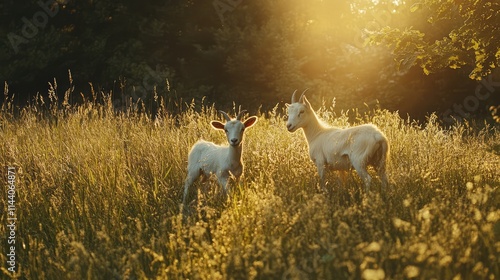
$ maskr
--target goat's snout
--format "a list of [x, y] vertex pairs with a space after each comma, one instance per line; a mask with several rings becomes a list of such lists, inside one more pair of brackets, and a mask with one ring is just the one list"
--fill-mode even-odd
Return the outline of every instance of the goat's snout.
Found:
[[287, 123], [287, 125], [286, 126], [288, 131], [291, 131], [292, 127], [292, 124], [291, 123]]
[[237, 138], [233, 138], [230, 140], [231, 144], [231, 145], [235, 145], [238, 144], [238, 139]]

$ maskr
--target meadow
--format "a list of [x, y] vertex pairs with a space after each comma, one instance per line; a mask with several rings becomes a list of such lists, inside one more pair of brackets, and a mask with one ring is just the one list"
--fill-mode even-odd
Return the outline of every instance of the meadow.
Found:
[[0, 195], [1, 278], [33, 279], [500, 279], [500, 133], [498, 125], [485, 125], [480, 129], [466, 123], [444, 129], [433, 114], [423, 124], [382, 109], [372, 109], [365, 113], [339, 112], [329, 104], [317, 105], [319, 116], [329, 124], [344, 127], [373, 122], [386, 134], [392, 148], [388, 173], [391, 183], [386, 193], [381, 191], [377, 177], [369, 193], [364, 192], [358, 176], [353, 171], [342, 188], [336, 184], [335, 174], [329, 174], [328, 193], [321, 192], [315, 166], [308, 157], [306, 142], [301, 132], [289, 133], [285, 127], [285, 112], [280, 106], [269, 112], [260, 112], [257, 124], [245, 133], [243, 158], [245, 165], [244, 176], [227, 197], [222, 196], [215, 180], [194, 184], [199, 190], [189, 205], [190, 214], [183, 219], [180, 209], [189, 149], [200, 138], [224, 144], [225, 136], [208, 125], [211, 119], [223, 120], [215, 105], [188, 103], [180, 114], [170, 114], [163, 99], [158, 99], [158, 113], [154, 117], [134, 107], [119, 113], [114, 112], [109, 96], [95, 97], [80, 105], [69, 105], [66, 98], [60, 101], [52, 91], [47, 98], [39, 97], [30, 105], [16, 111], [7, 95], [0, 114], [0, 156], [2, 185], [7, 184], [7, 167], [16, 167], [16, 274], [7, 270], [7, 191], [4, 187]]

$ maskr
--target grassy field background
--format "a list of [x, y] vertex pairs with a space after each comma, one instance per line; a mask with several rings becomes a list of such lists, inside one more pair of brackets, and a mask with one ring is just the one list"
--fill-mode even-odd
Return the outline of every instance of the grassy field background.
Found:
[[7, 192], [4, 187], [0, 195], [1, 275], [29, 279], [375, 279], [500, 279], [500, 155], [500, 130], [490, 126], [475, 130], [463, 123], [444, 131], [434, 115], [423, 125], [403, 119], [396, 113], [383, 110], [373, 110], [348, 121], [347, 114], [335, 113], [333, 108], [324, 105], [318, 113], [328, 124], [344, 127], [370, 122], [380, 127], [390, 141], [391, 157], [388, 169], [391, 185], [386, 193], [381, 193], [378, 178], [369, 194], [364, 193], [361, 182], [354, 171], [342, 188], [337, 186], [334, 174], [330, 174], [327, 194], [321, 192], [315, 167], [308, 157], [307, 144], [301, 132], [287, 133], [282, 110], [261, 113], [257, 124], [245, 133], [244, 152], [245, 174], [226, 200], [221, 196], [215, 181], [195, 185], [200, 191], [189, 206], [192, 211], [185, 221], [179, 213], [189, 149], [200, 138], [224, 144], [224, 135], [208, 126], [211, 119], [221, 119], [214, 106], [189, 105], [179, 116], [168, 115], [161, 100], [157, 118], [132, 109], [116, 115], [106, 97], [101, 103], [91, 99], [81, 106], [71, 106], [51, 93], [51, 98], [42, 99], [16, 113], [8, 99], [4, 104], [0, 116], [0, 158], [2, 179], [7, 182], [7, 166], [16, 167], [16, 213], [18, 220], [16, 243], [18, 273], [11, 276], [7, 270], [7, 214]]

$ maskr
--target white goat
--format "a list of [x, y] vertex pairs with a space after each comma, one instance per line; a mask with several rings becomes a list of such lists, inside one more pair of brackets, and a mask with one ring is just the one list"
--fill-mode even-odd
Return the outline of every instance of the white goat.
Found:
[[183, 203], [184, 205], [188, 194], [190, 186], [201, 176], [204, 182], [211, 174], [215, 174], [218, 179], [219, 184], [223, 187], [224, 192], [227, 192], [227, 187], [228, 179], [231, 174], [238, 179], [243, 172], [243, 164], [241, 159], [242, 153], [242, 144], [244, 131], [255, 124], [257, 120], [257, 116], [252, 116], [242, 122], [241, 118], [246, 111], [241, 111], [236, 118], [232, 120], [225, 112], [219, 111], [224, 117], [227, 122], [224, 124], [218, 121], [210, 121], [213, 128], [225, 131], [229, 146], [220, 146], [213, 143], [202, 140], [199, 141], [192, 147], [188, 157], [188, 172], [184, 187]]
[[343, 172], [353, 167], [361, 178], [365, 186], [365, 190], [368, 191], [371, 183], [371, 177], [367, 171], [367, 166], [372, 165], [378, 173], [384, 190], [388, 183], [386, 172], [386, 163], [389, 153], [389, 147], [387, 139], [381, 131], [375, 126], [371, 124], [366, 124], [344, 129], [325, 125], [316, 115], [309, 102], [304, 95], [304, 91], [297, 102], [296, 97], [296, 90], [292, 96], [291, 104], [287, 104], [288, 110], [287, 130], [292, 133], [301, 127], [308, 142], [310, 158], [316, 164], [322, 188], [325, 188], [325, 170], [329, 169]]

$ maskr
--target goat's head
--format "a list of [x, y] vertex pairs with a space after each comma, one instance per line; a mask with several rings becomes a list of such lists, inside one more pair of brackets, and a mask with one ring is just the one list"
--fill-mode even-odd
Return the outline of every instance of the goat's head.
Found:
[[250, 127], [254, 125], [257, 120], [257, 116], [252, 116], [244, 121], [240, 121], [246, 111], [242, 110], [235, 119], [231, 119], [224, 111], [218, 111], [225, 117], [226, 123], [224, 124], [218, 121], [211, 121], [212, 127], [225, 131], [226, 135], [228, 141], [231, 146], [239, 146], [243, 140], [243, 136], [245, 129]]
[[288, 111], [288, 120], [286, 125], [289, 132], [293, 132], [300, 128], [305, 126], [309, 121], [310, 116], [313, 116], [314, 113], [310, 103], [307, 99], [304, 94], [309, 89], [306, 89], [301, 95], [298, 101], [296, 99], [296, 94], [297, 90], [295, 90], [292, 96], [291, 104], [286, 104]]

